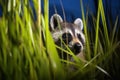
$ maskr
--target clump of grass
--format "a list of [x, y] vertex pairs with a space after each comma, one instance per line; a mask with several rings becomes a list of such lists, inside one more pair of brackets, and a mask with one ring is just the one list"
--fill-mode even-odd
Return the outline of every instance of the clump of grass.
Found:
[[[103, 80], [106, 79], [105, 76], [107, 76], [107, 78], [111, 79], [113, 78], [113, 75], [110, 75], [110, 72], [106, 72], [112, 69], [108, 66], [113, 64], [109, 61], [111, 61], [113, 57], [111, 56], [115, 55], [116, 52], [115, 52], [118, 47], [120, 46], [120, 42], [118, 41], [117, 40], [117, 33], [114, 31], [117, 31], [117, 26], [118, 18], [117, 18], [114, 26], [112, 31], [110, 33], [112, 34], [109, 34], [107, 27], [106, 19], [105, 16], [104, 9], [103, 5], [102, 0], [99, 0], [98, 2], [97, 17], [93, 16], [92, 15], [93, 25], [93, 29], [95, 29], [91, 31], [95, 31], [90, 33], [88, 30], [87, 26], [88, 14], [85, 19], [83, 7], [82, 0], [79, 1], [81, 1], [81, 5], [82, 15], [84, 25], [84, 29], [86, 40], [86, 57], [88, 61], [85, 65], [86, 67], [89, 66], [91, 67], [88, 67], [89, 70], [84, 70], [88, 73], [92, 73], [88, 75], [94, 79], [99, 79]], [[102, 27], [100, 23], [100, 22], [102, 22]], [[91, 42], [92, 44], [91, 48], [90, 49]], [[102, 73], [104, 74], [99, 74]], [[115, 73], [118, 74], [120, 73]], [[91, 72], [89, 72], [87, 71], [89, 71]]]
[[[49, 0], [44, 0], [44, 17], [41, 11], [41, 0], [31, 0], [33, 4], [33, 6], [30, 5], [29, 0], [6, 0], [4, 1], [0, 1], [0, 5], [2, 6], [2, 17], [0, 17], [0, 79], [3, 80], [9, 80], [7, 79], [14, 80], [12, 79], [19, 80], [27, 80], [25, 79], [34, 80], [56, 80], [77, 79], [82, 79], [86, 80], [91, 79], [91, 80], [96, 79], [98, 79], [97, 76], [100, 75], [99, 79], [103, 79], [106, 74], [109, 78], [113, 76], [106, 71], [110, 69], [108, 65], [110, 65], [109, 62], [110, 61], [113, 54], [114, 53], [116, 53], [115, 50], [119, 46], [119, 42], [117, 40], [116, 32], [115, 34], [118, 18], [116, 21], [115, 26], [110, 36], [109, 35], [107, 30], [107, 26], [105, 17], [103, 5], [101, 0], [98, 1], [99, 3], [97, 14], [97, 18], [93, 16], [94, 27], [95, 33], [96, 34], [93, 38], [94, 33], [89, 33], [87, 26], [87, 17], [84, 16], [84, 12], [83, 7], [82, 0], [79, 1], [81, 1], [82, 17], [84, 25], [84, 29], [86, 40], [86, 47], [85, 52], [86, 60], [87, 61], [83, 62], [77, 58], [76, 57], [68, 48], [68, 51], [65, 50], [57, 46], [60, 49], [71, 55], [75, 58], [76, 63], [61, 59], [59, 59], [58, 53], [56, 49], [56, 45], [55, 45], [49, 30], [49, 14], [48, 10]], [[64, 66], [61, 62], [61, 61], [71, 65], [71, 64], [76, 67], [76, 71], [71, 72], [65, 69], [70, 67], [64, 67]], [[103, 31], [101, 30], [100, 25], [100, 16], [102, 20]], [[93, 43], [93, 49], [92, 51], [90, 44]], [[36, 14], [37, 18], [35, 20], [34, 18], [34, 14]], [[33, 9], [34, 7], [35, 11], [34, 13]]]

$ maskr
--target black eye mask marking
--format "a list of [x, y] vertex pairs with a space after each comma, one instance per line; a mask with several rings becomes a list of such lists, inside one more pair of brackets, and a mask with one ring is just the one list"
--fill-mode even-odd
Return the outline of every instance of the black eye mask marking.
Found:
[[63, 41], [67, 44], [72, 40], [72, 35], [69, 33], [64, 33], [62, 36]]
[[80, 34], [77, 34], [78, 39], [80, 40], [83, 45], [85, 44], [83, 39], [82, 38]]

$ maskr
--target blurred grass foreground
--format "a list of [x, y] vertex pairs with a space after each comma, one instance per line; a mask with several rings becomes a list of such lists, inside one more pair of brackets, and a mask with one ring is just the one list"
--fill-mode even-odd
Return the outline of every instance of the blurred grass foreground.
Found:
[[[92, 33], [88, 30], [87, 26], [88, 18], [85, 14], [83, 8], [82, 0], [80, 0], [80, 2], [82, 13], [82, 17], [84, 25], [84, 31], [86, 39], [86, 43], [85, 52], [86, 62], [82, 62], [82, 61], [78, 59], [73, 55], [76, 59], [76, 63], [65, 60], [59, 58], [56, 48], [56, 45], [55, 45], [49, 30], [49, 12], [48, 8], [49, 0], [44, 0], [44, 14], [41, 13], [41, 0], [32, 0], [32, 8], [29, 0], [0, 0], [0, 5], [2, 8], [2, 17], [0, 17], [0, 80], [82, 80], [80, 79], [87, 80], [112, 80], [116, 75], [118, 78], [120, 72], [118, 70], [120, 69], [118, 65], [120, 65], [119, 58], [117, 50], [119, 47], [119, 42], [117, 39], [117, 35], [116, 28], [118, 20], [118, 18], [117, 18], [114, 26], [110, 34], [108, 33], [105, 15], [104, 12], [104, 8], [101, 0], [98, 1], [98, 7], [97, 16], [92, 16], [93, 23], [94, 29]], [[72, 72], [65, 69], [70, 67], [65, 67], [61, 62], [61, 61], [69, 65], [69, 64], [73, 64], [76, 68], [76, 70]], [[102, 25], [100, 25], [100, 19], [102, 23]], [[36, 14], [36, 20], [34, 14]], [[114, 66], [112, 65], [114, 62]], [[72, 54], [71, 51], [70, 54]], [[34, 11], [33, 9], [34, 6]]]

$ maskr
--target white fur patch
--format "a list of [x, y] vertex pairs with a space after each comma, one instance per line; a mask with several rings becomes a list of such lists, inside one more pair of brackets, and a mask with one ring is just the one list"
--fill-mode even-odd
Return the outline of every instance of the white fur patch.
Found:
[[53, 33], [52, 34], [54, 41], [56, 42], [59, 38], [64, 32], [62, 30], [58, 30], [60, 31], [57, 31]]
[[70, 33], [73, 37], [73, 33], [70, 29], [66, 28], [65, 27], [64, 33]]

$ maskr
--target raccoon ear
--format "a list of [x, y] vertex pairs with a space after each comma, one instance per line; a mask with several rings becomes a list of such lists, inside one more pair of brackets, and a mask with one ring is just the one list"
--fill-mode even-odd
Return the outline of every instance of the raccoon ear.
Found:
[[75, 24], [79, 26], [82, 31], [83, 29], [83, 23], [81, 19], [79, 18], [78, 18], [74, 21], [74, 25]]
[[63, 22], [63, 20], [61, 16], [57, 14], [54, 14], [50, 19], [50, 27], [52, 31], [59, 26], [60, 22]]

